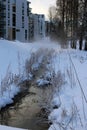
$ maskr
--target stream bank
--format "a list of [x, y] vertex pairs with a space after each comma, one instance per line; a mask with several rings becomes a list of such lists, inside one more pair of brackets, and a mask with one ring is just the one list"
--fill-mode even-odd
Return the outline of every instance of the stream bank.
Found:
[[3, 110], [2, 108], [2, 112], [0, 114], [0, 124], [5, 125], [11, 126], [13, 127], [22, 128], [34, 130], [47, 130], [49, 126], [49, 125], [46, 118], [42, 118], [44, 117], [40, 116], [41, 114], [40, 115], [41, 109], [39, 103], [39, 102], [41, 98], [39, 94], [42, 92], [40, 91], [44, 91], [40, 88], [36, 87], [32, 86], [31, 88], [30, 86], [29, 93], [24, 97], [20, 99], [22, 100], [18, 100], [20, 101], [14, 104], [16, 105], [13, 105]]
[[[41, 65], [41, 68], [40, 66], [39, 71], [35, 72], [34, 78], [33, 79], [30, 83], [26, 85], [26, 82], [25, 84], [21, 84], [21, 86], [25, 86], [26, 90], [21, 92], [23, 93], [19, 93], [16, 97], [15, 95], [14, 101], [15, 102], [11, 104], [6, 106], [6, 107], [1, 109], [0, 114], [0, 123], [1, 125], [5, 125], [14, 127], [27, 129], [32, 130], [48, 130], [49, 126], [47, 116], [45, 117], [43, 117], [43, 113], [41, 109], [41, 104], [43, 104], [43, 99], [41, 99], [45, 97], [44, 92], [47, 90], [44, 90], [48, 87], [37, 87], [36, 82], [37, 80], [43, 73], [45, 71], [43, 65]], [[49, 90], [48, 88], [47, 91]]]

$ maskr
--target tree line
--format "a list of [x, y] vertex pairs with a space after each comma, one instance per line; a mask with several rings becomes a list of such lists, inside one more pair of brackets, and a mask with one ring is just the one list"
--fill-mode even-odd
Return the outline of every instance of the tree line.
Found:
[[83, 39], [85, 41], [84, 50], [87, 50], [87, 0], [56, 0], [56, 6], [51, 6], [49, 9], [50, 28], [50, 36], [54, 38], [59, 38], [57, 39], [62, 41], [60, 42], [64, 44], [63, 45], [69, 40], [70, 40], [71, 46], [72, 48], [76, 48], [77, 44], [77, 39], [79, 42], [79, 49], [82, 50], [83, 43]]

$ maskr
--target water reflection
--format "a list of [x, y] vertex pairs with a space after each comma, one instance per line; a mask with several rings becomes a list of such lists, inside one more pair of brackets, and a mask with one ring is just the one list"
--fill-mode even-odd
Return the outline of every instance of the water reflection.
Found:
[[37, 130], [47, 130], [48, 128], [47, 124], [42, 125], [41, 122], [42, 121], [43, 123], [43, 119], [42, 118], [38, 116], [39, 111], [40, 113], [40, 109], [39, 102], [38, 101], [42, 98], [39, 95], [40, 92], [41, 94], [41, 90], [35, 87], [32, 87], [31, 90], [31, 92], [17, 103], [14, 105], [10, 107], [5, 110], [2, 110], [0, 113], [0, 124], [2, 125], [6, 125], [15, 127], [28, 129]]
[[4, 112], [1, 112], [0, 115], [0, 124], [3, 125], [8, 125], [8, 117], [12, 117], [11, 116], [8, 110]]

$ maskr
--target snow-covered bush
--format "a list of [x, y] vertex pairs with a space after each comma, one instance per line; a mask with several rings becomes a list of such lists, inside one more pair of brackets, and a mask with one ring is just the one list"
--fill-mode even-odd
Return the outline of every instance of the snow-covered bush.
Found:
[[43, 87], [47, 86], [51, 84], [51, 82], [45, 79], [38, 79], [36, 83], [38, 87]]
[[31, 54], [30, 58], [26, 60], [25, 65], [24, 69], [25, 68], [26, 77], [29, 78], [29, 74], [30, 75], [34, 76], [36, 72], [37, 71], [38, 71], [40, 66], [42, 65], [42, 68], [43, 66], [46, 70], [46, 65], [49, 64], [50, 64], [51, 59], [53, 55], [54, 50], [53, 52], [53, 50], [44, 49], [40, 49], [35, 52], [31, 53]]
[[63, 74], [62, 75], [60, 71], [59, 70], [56, 74], [53, 70], [53, 74], [51, 80], [53, 88], [56, 88], [53, 90], [55, 90], [59, 92], [61, 88], [61, 87], [65, 82], [65, 78]]
[[8, 104], [13, 102], [13, 99], [15, 95], [19, 92], [20, 92], [20, 87], [18, 86], [18, 82], [20, 78], [18, 76], [14, 76], [10, 69], [10, 64], [7, 69], [7, 71], [5, 77], [1, 79], [0, 90], [0, 110], [2, 106], [3, 107], [4, 107]]
[[10, 64], [7, 69], [7, 71], [4, 78], [1, 79], [1, 83], [0, 87], [1, 91], [0, 89], [0, 95], [2, 96], [4, 91], [7, 91], [5, 90], [10, 89], [10, 86], [13, 82], [13, 73], [12, 75], [10, 68]]
[[25, 74], [28, 79], [29, 79], [29, 78], [34, 76], [36, 71], [38, 71], [39, 68], [41, 63], [42, 63], [43, 55], [43, 50], [41, 49], [37, 51], [32, 53], [31, 54], [30, 58], [26, 60], [25, 65], [24, 69], [25, 67]]
[[45, 108], [50, 111], [51, 110], [56, 106], [57, 107], [58, 107], [62, 104], [61, 103], [59, 98], [57, 99], [56, 100], [54, 95], [59, 92], [62, 86], [65, 82], [64, 78], [63, 80], [64, 76], [59, 72], [56, 74], [55, 75], [54, 71], [50, 70], [52, 71], [51, 74], [50, 80], [46, 80], [44, 79], [45, 77], [45, 74], [43, 79], [41, 79], [37, 80], [38, 86], [42, 86], [42, 89], [40, 94], [41, 98], [40, 106], [43, 108]]

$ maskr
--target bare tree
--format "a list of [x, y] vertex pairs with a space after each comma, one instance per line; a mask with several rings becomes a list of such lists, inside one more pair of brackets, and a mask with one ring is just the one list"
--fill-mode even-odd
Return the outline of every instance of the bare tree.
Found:
[[78, 26], [78, 0], [57, 0], [56, 5], [58, 9], [58, 12], [60, 12], [60, 16], [61, 20], [64, 33], [67, 35], [67, 39], [69, 37], [71, 40], [71, 46], [74, 48], [76, 48], [76, 43], [75, 42], [77, 34]]

